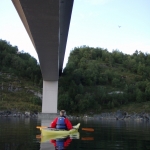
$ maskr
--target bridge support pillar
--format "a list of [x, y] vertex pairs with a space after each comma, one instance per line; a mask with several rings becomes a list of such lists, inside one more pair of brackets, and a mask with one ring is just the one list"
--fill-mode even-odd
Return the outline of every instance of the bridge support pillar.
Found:
[[58, 93], [58, 81], [44, 81], [43, 79], [43, 93], [42, 108], [42, 113], [52, 113], [56, 114], [57, 113], [57, 109]]

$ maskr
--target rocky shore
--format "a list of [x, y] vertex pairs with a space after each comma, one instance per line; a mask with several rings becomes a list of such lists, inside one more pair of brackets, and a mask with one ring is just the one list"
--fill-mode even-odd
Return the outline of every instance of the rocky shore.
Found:
[[[142, 121], [149, 121], [150, 123], [150, 113], [143, 112], [139, 113], [133, 112], [134, 113], [130, 113], [123, 111], [119, 110], [116, 112], [106, 113], [96, 114], [92, 114], [88, 115], [86, 114], [82, 116], [74, 116], [68, 115], [67, 117], [71, 119], [87, 119], [102, 120], [106, 120], [104, 119], [111, 120], [130, 120], [135, 121], [133, 120], [137, 121], [141, 120]], [[36, 112], [31, 112], [33, 113], [26, 111], [24, 113], [15, 111], [0, 111], [0, 117], [25, 117], [38, 118], [38, 113]]]
[[85, 114], [83, 117], [77, 116], [67, 116], [71, 119], [75, 119], [73, 118], [80, 119], [87, 119], [102, 120], [106, 120], [104, 119], [111, 120], [130, 120], [135, 121], [133, 120], [139, 121], [137, 120], [146, 121], [150, 121], [150, 113], [140, 112], [142, 113], [134, 113], [136, 112], [130, 113], [126, 113], [128, 112], [118, 110], [117, 112], [105, 113], [98, 114], [88, 115]]
[[23, 112], [13, 111], [0, 111], [0, 117], [28, 117], [37, 118], [38, 117], [37, 113], [32, 113], [27, 111]]
[[150, 114], [142, 112], [143, 113], [135, 113], [135, 112], [130, 114], [126, 112], [120, 111], [118, 111], [114, 113], [103, 113], [99, 115], [95, 115], [92, 117], [99, 119], [105, 119], [103, 118], [108, 119], [123, 120], [139, 120], [150, 121]]

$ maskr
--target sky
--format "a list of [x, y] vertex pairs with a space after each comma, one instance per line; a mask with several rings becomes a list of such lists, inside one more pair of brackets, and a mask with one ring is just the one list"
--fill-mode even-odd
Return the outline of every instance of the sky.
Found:
[[[67, 62], [70, 52], [75, 47], [79, 47], [85, 45], [91, 47], [98, 47], [106, 49], [110, 52], [117, 49], [125, 54], [133, 54], [136, 50], [140, 51], [144, 53], [150, 53], [150, 0], [74, 0], [74, 2], [71, 19], [68, 37], [65, 56], [64, 61], [64, 68]], [[12, 45], [18, 47], [19, 51], [23, 51], [28, 53], [32, 56], [38, 60], [37, 54], [27, 33], [11, 0], [1, 0], [0, 7], [0, 39], [8, 41]]]

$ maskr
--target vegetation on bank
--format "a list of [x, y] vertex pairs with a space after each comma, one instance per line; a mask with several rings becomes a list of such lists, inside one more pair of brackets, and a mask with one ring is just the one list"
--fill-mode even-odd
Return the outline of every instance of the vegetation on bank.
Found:
[[12, 74], [4, 73], [0, 73], [1, 84], [0, 101], [0, 110], [7, 110], [24, 112], [27, 111], [36, 112], [40, 112], [41, 110], [41, 103], [42, 105], [41, 97], [36, 94], [40, 95], [41, 91], [40, 88], [32, 84], [32, 82], [26, 79], [19, 77], [17, 77]]
[[[136, 50], [134, 54], [130, 55], [124, 54], [118, 50], [114, 50], [111, 54], [107, 49], [98, 48], [94, 48], [86, 46], [82, 46], [80, 47], [75, 47], [71, 53], [67, 64], [63, 71], [62, 75], [59, 80], [58, 107], [58, 109], [66, 109], [70, 113], [82, 114], [89, 112], [98, 113], [106, 111], [115, 111], [119, 109], [122, 109], [129, 112], [139, 112], [143, 111], [150, 112], [150, 55], [141, 52]], [[39, 64], [38, 64], [36, 59], [32, 57], [27, 53], [23, 52], [19, 52], [17, 47], [11, 45], [6, 41], [0, 40], [0, 110], [11, 110], [13, 109], [21, 111], [41, 111], [41, 98], [36, 93], [41, 93], [42, 83], [42, 77]]]
[[38, 64], [36, 59], [32, 57], [27, 53], [21, 52], [19, 52], [17, 47], [16, 46], [14, 47], [11, 45], [6, 41], [0, 40], [0, 110], [4, 110], [21, 111], [32, 111], [34, 112], [41, 111], [41, 98], [37, 95], [41, 93], [42, 81], [42, 77], [39, 64]]
[[[106, 110], [111, 111], [122, 108], [122, 109], [131, 107], [133, 112], [139, 108], [138, 110], [150, 112], [150, 54], [145, 54], [140, 51], [136, 51], [131, 55], [124, 54], [118, 50], [114, 50], [111, 54], [107, 49], [98, 48], [94, 48], [85, 46], [74, 48], [71, 53], [67, 64], [59, 81], [59, 108], [65, 108], [68, 110], [66, 111], [83, 113], [88, 112], [94, 112], [98, 113]], [[144, 107], [140, 107], [144, 104]]]
[[12, 46], [9, 42], [2, 40], [0, 40], [0, 70], [1, 72], [13, 74], [19, 77], [22, 77], [29, 80], [35, 84], [41, 87], [42, 87], [42, 76], [40, 68], [40, 65], [38, 64], [36, 59], [29, 54], [24, 52], [24, 51], [19, 52], [17, 46]]

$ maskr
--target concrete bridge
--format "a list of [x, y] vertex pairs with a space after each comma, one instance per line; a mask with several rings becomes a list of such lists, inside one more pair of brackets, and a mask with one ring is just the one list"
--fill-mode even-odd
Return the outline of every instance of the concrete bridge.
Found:
[[42, 109], [42, 113], [57, 113], [58, 90], [58, 79], [62, 72], [62, 70], [66, 45], [68, 34], [70, 22], [72, 10], [74, 0], [12, 0], [13, 3], [20, 17], [29, 36], [35, 48], [38, 55], [39, 60], [42, 74], [43, 78], [43, 92]]

